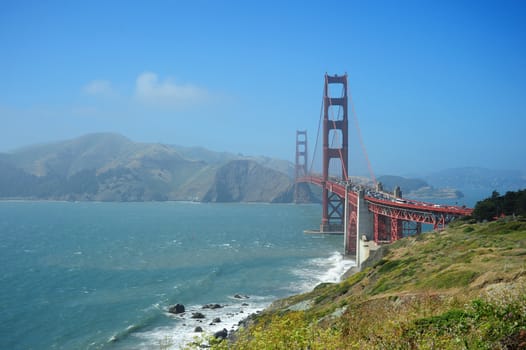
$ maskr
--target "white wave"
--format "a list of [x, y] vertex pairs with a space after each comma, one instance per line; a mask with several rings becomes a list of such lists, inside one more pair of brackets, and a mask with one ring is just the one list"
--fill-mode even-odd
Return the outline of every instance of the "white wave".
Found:
[[355, 261], [345, 257], [345, 256], [338, 252], [336, 252], [328, 259], [331, 267], [327, 271], [326, 273], [322, 275], [321, 282], [340, 282], [342, 277], [344, 273], [350, 269], [351, 267], [356, 265]]
[[306, 264], [293, 270], [293, 273], [300, 278], [301, 283], [291, 285], [292, 289], [298, 292], [305, 292], [310, 290], [320, 283], [332, 282], [333, 283], [340, 282], [343, 275], [347, 270], [356, 265], [355, 261], [346, 257], [339, 252], [335, 252], [327, 258], [317, 258], [309, 260]]
[[[175, 322], [175, 327], [167, 326], [159, 327], [149, 331], [133, 333], [132, 336], [139, 339], [140, 342], [134, 350], [159, 348], [160, 344], [171, 350], [183, 348], [185, 345], [224, 329], [231, 331], [237, 329], [239, 322], [251, 314], [259, 312], [269, 305], [274, 298], [251, 296], [247, 299], [232, 299], [232, 302], [217, 309], [203, 309], [201, 305], [192, 305], [187, 308], [185, 313], [180, 315], [176, 315], [165, 313], [166, 317], [172, 318]], [[191, 317], [193, 312], [199, 312], [205, 315], [205, 319], [193, 319]], [[201, 327], [203, 332], [195, 332], [195, 327]], [[214, 318], [219, 318], [222, 322], [213, 323]]]

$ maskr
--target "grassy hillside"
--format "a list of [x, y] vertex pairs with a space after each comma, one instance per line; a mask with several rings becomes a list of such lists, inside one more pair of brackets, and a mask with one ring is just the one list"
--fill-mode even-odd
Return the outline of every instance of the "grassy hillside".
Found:
[[224, 342], [213, 345], [219, 349], [485, 349], [526, 349], [526, 220], [502, 220], [497, 222], [482, 224], [467, 224], [459, 221], [446, 230], [403, 239], [389, 246], [381, 259], [368, 268], [337, 284], [322, 284], [309, 293], [278, 301], [270, 308], [248, 322], [249, 326], [237, 332], [234, 344]]
[[251, 160], [256, 162], [265, 167], [276, 170], [285, 174], [292, 178], [294, 175], [294, 164], [285, 160], [261, 156], [252, 156], [240, 154], [236, 154], [227, 152], [219, 152], [211, 151], [202, 147], [186, 147], [178, 145], [173, 145], [174, 149], [186, 159], [203, 161], [209, 164], [223, 164], [235, 160]]
[[284, 174], [263, 166], [254, 161], [244, 160], [235, 160], [228, 163], [216, 171], [214, 182], [210, 189], [203, 198], [203, 201], [224, 202], [253, 202], [257, 201], [272, 202], [278, 201], [285, 202], [291, 202], [293, 186], [290, 179]]
[[113, 161], [127, 157], [133, 154], [139, 149], [139, 145], [121, 135], [109, 133], [95, 133], [86, 135], [73, 139], [47, 144], [30, 146], [16, 150], [11, 155], [13, 164], [31, 174], [38, 176], [53, 174], [67, 177], [83, 170], [94, 169], [98, 169]]

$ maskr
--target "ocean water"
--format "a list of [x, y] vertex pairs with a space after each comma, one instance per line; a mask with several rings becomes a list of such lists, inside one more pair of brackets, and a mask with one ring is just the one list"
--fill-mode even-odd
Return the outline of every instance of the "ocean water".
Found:
[[[17, 202], [0, 202], [0, 349], [159, 349], [161, 342], [176, 350], [199, 334], [193, 331], [198, 325], [207, 333], [233, 328], [243, 318], [266, 307], [275, 299], [308, 290], [323, 281], [337, 281], [343, 272], [355, 262], [342, 258], [342, 236], [305, 235], [302, 230], [318, 227], [321, 209], [319, 205], [209, 204], [169, 202], [161, 203]], [[187, 312], [182, 316], [168, 314], [167, 307], [176, 303], [185, 304]], [[217, 303], [224, 307], [218, 309], [201, 309], [204, 304]], [[191, 314], [198, 311], [206, 315], [204, 320], [191, 319]], [[217, 316], [222, 322], [211, 324]], [[238, 293], [243, 299], [234, 298]]]

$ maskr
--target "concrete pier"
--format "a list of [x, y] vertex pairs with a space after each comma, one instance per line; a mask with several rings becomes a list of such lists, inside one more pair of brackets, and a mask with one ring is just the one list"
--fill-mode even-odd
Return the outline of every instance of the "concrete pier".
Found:
[[374, 215], [369, 211], [367, 203], [366, 204], [365, 199], [364, 190], [358, 191], [357, 212], [357, 233], [361, 236], [365, 236], [369, 241], [373, 240], [374, 230]]

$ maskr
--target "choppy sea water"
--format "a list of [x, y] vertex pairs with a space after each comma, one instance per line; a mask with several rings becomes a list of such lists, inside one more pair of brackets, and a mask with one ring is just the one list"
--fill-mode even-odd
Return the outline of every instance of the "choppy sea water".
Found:
[[[319, 226], [321, 209], [319, 205], [211, 204], [167, 202], [163, 203], [77, 203], [55, 202], [0, 202], [0, 349], [159, 349], [161, 344], [171, 344], [170, 348], [177, 349], [200, 334], [193, 331], [198, 325], [208, 334], [225, 328], [230, 330], [243, 318], [266, 307], [275, 299], [308, 290], [320, 282], [335, 281], [355, 262], [342, 258], [342, 236], [304, 235], [303, 230]], [[187, 312], [183, 316], [168, 314], [167, 307], [176, 303], [184, 303]], [[223, 305], [221, 309], [202, 309], [203, 305], [212, 303]], [[191, 319], [192, 312], [203, 312], [204, 320]], [[222, 321], [211, 325], [216, 317]], [[237, 293], [244, 298], [234, 298]]]

